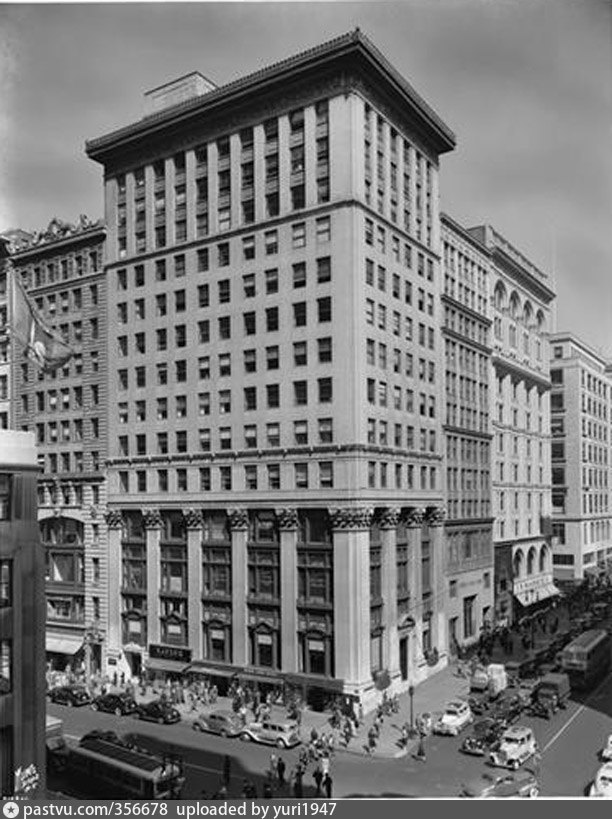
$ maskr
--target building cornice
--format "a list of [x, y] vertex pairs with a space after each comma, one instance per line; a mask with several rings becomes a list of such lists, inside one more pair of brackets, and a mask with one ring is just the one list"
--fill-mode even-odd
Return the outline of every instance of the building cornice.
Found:
[[196, 97], [149, 115], [137, 122], [86, 142], [85, 151], [90, 158], [103, 163], [109, 154], [155, 135], [168, 128], [183, 128], [192, 120], [203, 115], [209, 116], [228, 106], [234, 106], [257, 95], [272, 94], [292, 81], [309, 74], [333, 68], [344, 71], [348, 65], [357, 68], [370, 81], [382, 81], [391, 95], [415, 117], [438, 153], [451, 151], [456, 145], [455, 135], [433, 110], [360, 30], [356, 30], [281, 61]]
[[493, 351], [491, 360], [495, 368], [502, 370], [521, 379], [529, 380], [534, 384], [545, 390], [551, 390], [551, 383], [549, 379], [529, 368], [522, 366], [517, 362], [512, 361], [505, 357]]

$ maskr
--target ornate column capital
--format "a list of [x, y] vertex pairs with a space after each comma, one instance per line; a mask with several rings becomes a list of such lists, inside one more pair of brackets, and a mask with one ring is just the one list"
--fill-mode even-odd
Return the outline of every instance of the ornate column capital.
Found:
[[377, 521], [380, 529], [393, 529], [397, 527], [401, 517], [401, 511], [400, 507], [385, 507], [377, 510]]
[[421, 528], [424, 523], [426, 514], [424, 508], [410, 508], [405, 515], [406, 525], [410, 528]]
[[248, 530], [249, 526], [249, 520], [248, 509], [244, 507], [228, 507], [227, 512], [230, 530]]
[[426, 521], [429, 526], [443, 526], [445, 519], [445, 509], [441, 506], [436, 507], [427, 507]]
[[162, 518], [159, 509], [155, 508], [144, 508], [141, 510], [145, 529], [162, 529]]
[[104, 518], [108, 529], [121, 529], [123, 525], [123, 520], [122, 511], [117, 509], [107, 509], [104, 514]]
[[203, 524], [202, 510], [195, 508], [186, 508], [182, 510], [185, 523], [186, 529], [201, 529]]
[[279, 508], [275, 509], [275, 512], [277, 519], [278, 526], [280, 530], [293, 531], [297, 530], [299, 526], [297, 509], [293, 507], [287, 507], [283, 508]]
[[334, 530], [369, 530], [374, 516], [374, 509], [371, 507], [333, 507], [328, 509], [328, 513], [331, 521], [331, 528]]

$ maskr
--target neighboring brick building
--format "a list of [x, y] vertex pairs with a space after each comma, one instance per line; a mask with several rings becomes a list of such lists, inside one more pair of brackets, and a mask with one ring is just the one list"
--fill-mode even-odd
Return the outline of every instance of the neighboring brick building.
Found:
[[47, 659], [51, 667], [101, 669], [107, 602], [106, 572], [107, 560], [103, 511], [106, 499], [103, 471], [106, 446], [106, 293], [103, 269], [104, 225], [81, 217], [77, 226], [54, 219], [44, 232], [23, 236], [13, 245], [12, 264], [43, 316], [75, 350], [75, 355], [64, 367], [52, 373], [43, 372], [22, 355], [22, 351], [13, 348], [13, 428], [34, 432], [41, 470], [38, 483], [38, 514], [42, 540], [46, 550], [47, 632]]

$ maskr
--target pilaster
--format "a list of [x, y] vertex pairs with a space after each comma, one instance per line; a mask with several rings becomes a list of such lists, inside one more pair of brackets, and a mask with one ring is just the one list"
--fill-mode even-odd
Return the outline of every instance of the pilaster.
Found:
[[247, 546], [249, 522], [248, 509], [241, 507], [229, 507], [227, 511], [231, 536], [232, 588], [232, 664], [241, 666], [248, 665], [247, 616]]
[[383, 655], [383, 665], [388, 671], [392, 679], [400, 674], [399, 663], [399, 647], [397, 627], [397, 526], [399, 522], [401, 510], [397, 507], [388, 507], [381, 510], [378, 522], [381, 535], [381, 546], [383, 613], [384, 636]]
[[108, 608], [108, 621], [106, 625], [107, 632], [106, 637], [106, 650], [112, 654], [118, 654], [121, 650], [122, 643], [121, 598], [121, 568], [122, 564], [121, 543], [123, 521], [121, 510], [109, 509], [104, 515], [108, 533], [107, 542], [107, 570], [108, 586], [107, 590]]
[[334, 579], [334, 618], [335, 664], [336, 677], [345, 680], [345, 690], [359, 692], [372, 685], [370, 654], [370, 600], [369, 531], [373, 516], [373, 509], [366, 507], [337, 507], [329, 509], [333, 539]]
[[445, 512], [442, 507], [432, 507], [427, 510], [426, 520], [430, 531], [431, 584], [433, 601], [433, 614], [431, 623], [432, 635], [432, 646], [438, 650], [439, 656], [446, 655], [447, 651], [446, 622], [446, 616], [444, 604], [445, 596], [444, 567], [444, 528]]
[[188, 628], [188, 643], [192, 650], [192, 656], [195, 660], [202, 657], [202, 608], [201, 599], [202, 577], [202, 557], [201, 550], [202, 528], [203, 523], [201, 510], [193, 508], [183, 509], [183, 515], [187, 532], [188, 596], [187, 606]]
[[159, 509], [145, 508], [142, 512], [144, 525], [146, 533], [147, 588], [147, 627], [148, 643], [160, 643], [160, 603], [159, 599], [160, 585], [160, 545], [162, 521]]
[[413, 678], [416, 670], [422, 659], [422, 617], [423, 613], [422, 598], [422, 529], [425, 518], [425, 509], [413, 508], [408, 513], [406, 517], [408, 553], [409, 590], [412, 613], [415, 623], [411, 638], [411, 643], [409, 655], [409, 677]]
[[284, 671], [294, 673], [298, 671], [298, 651], [297, 634], [298, 630], [297, 607], [298, 588], [297, 583], [297, 543], [298, 521], [297, 508], [280, 508], [275, 510], [280, 534], [281, 605], [281, 630], [282, 666]]

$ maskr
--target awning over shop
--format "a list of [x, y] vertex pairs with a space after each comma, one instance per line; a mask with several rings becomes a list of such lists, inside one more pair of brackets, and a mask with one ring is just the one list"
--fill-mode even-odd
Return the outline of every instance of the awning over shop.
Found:
[[541, 602], [541, 601], [561, 594], [554, 584], [550, 583], [532, 590], [521, 592], [515, 592], [515, 596], [521, 605], [525, 607]]
[[46, 635], [46, 652], [65, 654], [68, 655], [75, 655], [83, 645], [83, 637], [78, 635], [67, 635], [60, 637], [50, 635]]
[[193, 664], [188, 666], [185, 670], [185, 673], [191, 673], [200, 674], [208, 676], [215, 676], [231, 678], [236, 675], [236, 670], [231, 668], [220, 668], [197, 664]]
[[153, 671], [159, 671], [180, 674], [184, 673], [190, 667], [183, 662], [175, 660], [155, 658], [149, 658], [145, 664], [146, 668]]

